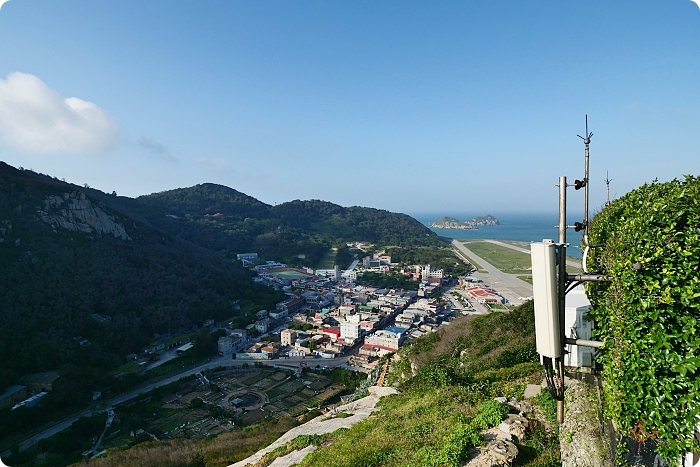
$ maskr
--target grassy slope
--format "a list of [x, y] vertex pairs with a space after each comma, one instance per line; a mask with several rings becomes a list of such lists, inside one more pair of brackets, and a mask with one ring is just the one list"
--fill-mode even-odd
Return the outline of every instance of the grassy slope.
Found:
[[[380, 402], [381, 412], [338, 436], [333, 444], [308, 456], [300, 465], [307, 466], [341, 467], [457, 465], [461, 458], [450, 459], [440, 455], [446, 448], [452, 445], [459, 431], [472, 424], [479, 406], [494, 396], [521, 397], [526, 383], [539, 383], [543, 377], [534, 348], [534, 319], [531, 301], [509, 314], [496, 313], [470, 320], [456, 321], [444, 330], [426, 337], [401, 350], [399, 361], [392, 364], [390, 378], [399, 384], [400, 395], [385, 397]], [[523, 447], [515, 465], [558, 465], [558, 443], [554, 434], [548, 433], [537, 423], [532, 430], [529, 444]]]
[[526, 273], [531, 266], [530, 256], [525, 253], [513, 250], [509, 248], [487, 242], [475, 242], [466, 243], [467, 248], [500, 270], [507, 273], [517, 273], [521, 274]]

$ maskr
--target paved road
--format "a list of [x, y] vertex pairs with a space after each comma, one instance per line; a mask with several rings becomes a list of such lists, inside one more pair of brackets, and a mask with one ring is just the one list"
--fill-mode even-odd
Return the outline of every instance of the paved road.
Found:
[[471, 251], [461, 241], [453, 240], [453, 245], [460, 251], [468, 257], [476, 261], [483, 270], [487, 271], [487, 274], [476, 272], [472, 273], [472, 276], [483, 281], [485, 286], [486, 284], [495, 290], [512, 304], [518, 304], [522, 302], [518, 297], [527, 297], [532, 295], [532, 285], [520, 279], [514, 274], [508, 274], [501, 271]]

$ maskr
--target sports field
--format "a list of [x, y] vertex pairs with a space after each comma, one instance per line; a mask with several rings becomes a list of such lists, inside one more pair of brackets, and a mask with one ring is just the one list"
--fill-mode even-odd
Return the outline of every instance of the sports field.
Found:
[[274, 275], [283, 279], [287, 279], [291, 280], [303, 278], [312, 277], [310, 275], [296, 270], [290, 269], [278, 269], [280, 270], [269, 271], [269, 274]]

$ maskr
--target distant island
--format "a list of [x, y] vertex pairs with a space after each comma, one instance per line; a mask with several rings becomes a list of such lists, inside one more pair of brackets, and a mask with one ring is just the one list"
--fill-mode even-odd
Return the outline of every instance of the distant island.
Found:
[[477, 217], [467, 221], [461, 222], [454, 218], [450, 217], [441, 217], [430, 225], [430, 227], [448, 229], [477, 229], [483, 226], [495, 226], [500, 225], [499, 220], [490, 215], [488, 215], [481, 217]]

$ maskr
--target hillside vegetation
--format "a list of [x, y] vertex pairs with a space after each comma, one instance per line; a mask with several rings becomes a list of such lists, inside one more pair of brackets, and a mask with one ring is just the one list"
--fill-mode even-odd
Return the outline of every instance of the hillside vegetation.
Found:
[[193, 187], [168, 191], [140, 197], [133, 201], [131, 208], [160, 228], [231, 258], [237, 253], [256, 252], [263, 258], [278, 260], [295, 265], [317, 266], [330, 247], [344, 246], [346, 242], [359, 241], [383, 245], [420, 246], [444, 246], [435, 234], [410, 216], [372, 208], [356, 207], [344, 207], [320, 200], [292, 201], [274, 206], [270, 206], [230, 188], [213, 184], [203, 184]]
[[674, 463], [684, 451], [700, 451], [700, 443], [693, 435], [700, 413], [700, 341], [698, 326], [700, 315], [700, 178], [688, 177], [682, 181], [646, 184], [615, 201], [593, 219], [590, 231], [591, 243], [605, 245], [593, 250], [589, 265], [595, 265], [610, 281], [590, 285], [589, 294], [594, 307], [589, 316], [595, 320], [595, 336], [606, 344], [598, 359], [603, 368], [604, 387], [607, 410], [620, 433], [641, 441], [652, 440], [667, 462]]
[[[389, 381], [397, 384], [401, 394], [382, 398], [378, 404], [381, 410], [378, 414], [335, 436], [331, 445], [307, 456], [300, 466], [368, 467], [377, 466], [457, 466], [467, 458], [470, 447], [481, 444], [478, 430], [499, 424], [502, 413], [492, 400], [496, 396], [521, 397], [526, 383], [540, 383], [543, 377], [534, 344], [534, 319], [532, 303], [530, 302], [508, 314], [495, 313], [470, 320], [458, 320], [445, 329], [417, 340], [399, 351], [397, 360], [390, 365]], [[519, 447], [520, 453], [515, 465], [558, 466], [559, 445], [555, 434], [542, 423], [533, 422], [527, 441]], [[552, 401], [548, 394], [539, 398], [542, 405], [552, 408]]]

